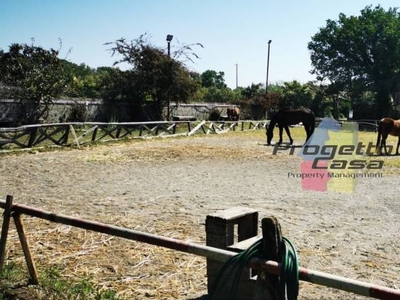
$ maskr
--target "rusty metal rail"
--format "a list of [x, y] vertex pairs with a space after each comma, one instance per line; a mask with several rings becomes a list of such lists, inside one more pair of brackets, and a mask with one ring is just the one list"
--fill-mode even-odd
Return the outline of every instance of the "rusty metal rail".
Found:
[[[5, 209], [0, 245], [0, 270], [2, 270], [6, 251], [6, 243], [10, 217], [13, 216], [16, 223], [18, 232], [27, 262], [30, 276], [33, 278], [33, 282], [37, 281], [36, 271], [35, 266], [29, 251], [29, 246], [24, 235], [23, 226], [19, 219], [21, 214], [27, 215], [50, 221], [115, 236], [175, 250], [205, 257], [224, 262], [238, 253], [198, 244], [165, 237], [93, 221], [76, 218], [50, 212], [20, 204], [12, 204], [13, 198], [8, 195], [6, 201], [0, 199], [0, 207]], [[400, 299], [400, 290], [372, 284], [350, 279], [343, 277], [300, 267], [299, 276], [301, 280], [353, 293], [378, 299]], [[250, 261], [249, 267], [256, 269], [263, 269], [268, 272], [276, 275], [280, 275], [280, 264], [276, 262], [255, 258]]]

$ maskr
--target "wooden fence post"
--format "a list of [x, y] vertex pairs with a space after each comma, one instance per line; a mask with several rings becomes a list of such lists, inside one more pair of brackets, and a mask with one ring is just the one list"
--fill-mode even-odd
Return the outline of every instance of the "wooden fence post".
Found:
[[7, 195], [6, 200], [6, 204], [3, 217], [3, 221], [2, 228], [0, 244], [0, 274], [3, 270], [3, 268], [5, 259], [6, 245], [9, 227], [13, 198], [13, 196], [9, 195]]
[[77, 137], [76, 133], [72, 124], [69, 125], [70, 131], [72, 134], [74, 138], [74, 140], [79, 150], [80, 148], [80, 146], [79, 141]]
[[34, 144], [37, 134], [38, 130], [38, 127], [34, 127], [30, 129], [30, 135], [28, 143], [28, 148], [31, 148]]
[[93, 132], [91, 140], [92, 142], [96, 141], [97, 131], [98, 131], [98, 127], [97, 125]]
[[20, 241], [25, 257], [30, 277], [31, 281], [30, 279], [31, 284], [33, 284], [37, 285], [38, 283], [38, 278], [36, 268], [30, 252], [29, 244], [26, 238], [26, 237], [23, 225], [20, 214], [18, 213], [14, 213], [13, 215], [14, 221], [16, 226]]
[[65, 131], [62, 143], [65, 145], [69, 144], [68, 143], [69, 135], [70, 128], [67, 124], [65, 127]]
[[[274, 216], [270, 216], [270, 217], [262, 219], [263, 249], [263, 259], [281, 262], [281, 256], [282, 236], [281, 229], [280, 225], [278, 221]], [[255, 296], [256, 295], [255, 299], [284, 300], [285, 295], [279, 295], [279, 276], [269, 273], [268, 275], [264, 270], [260, 270], [257, 277]]]

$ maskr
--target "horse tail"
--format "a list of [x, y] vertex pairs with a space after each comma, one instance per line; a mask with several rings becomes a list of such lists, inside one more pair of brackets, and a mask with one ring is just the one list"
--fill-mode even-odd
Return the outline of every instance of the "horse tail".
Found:
[[310, 109], [308, 109], [309, 112], [311, 116], [311, 120], [309, 128], [309, 136], [310, 136], [314, 133], [315, 129], [315, 123], [316, 121], [315, 116], [312, 110]]
[[310, 130], [310, 136], [314, 133], [315, 127], [315, 120], [316, 122], [314, 114], [312, 111], [313, 117], [313, 119], [311, 123]]

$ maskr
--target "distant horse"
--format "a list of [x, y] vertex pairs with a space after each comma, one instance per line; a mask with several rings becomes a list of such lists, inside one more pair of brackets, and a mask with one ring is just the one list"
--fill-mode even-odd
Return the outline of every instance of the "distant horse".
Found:
[[[396, 151], [396, 155], [400, 154], [399, 153], [400, 137], [400, 120], [395, 120], [391, 118], [386, 117], [381, 119], [378, 123], [378, 134], [377, 139], [376, 150], [380, 149], [379, 150], [379, 154], [381, 151], [382, 147], [384, 147], [386, 156], [388, 153], [386, 147], [386, 140], [389, 134], [393, 136], [397, 136], [398, 138], [397, 146]], [[382, 137], [382, 142], [381, 140]]]
[[237, 121], [239, 120], [240, 110], [239, 108], [235, 107], [229, 107], [228, 109], [227, 107], [227, 112], [228, 120], [231, 121]]
[[275, 113], [272, 117], [269, 125], [266, 131], [267, 139], [267, 144], [270, 145], [273, 137], [273, 131], [276, 124], [278, 124], [279, 130], [279, 134], [280, 138], [278, 144], [282, 144], [282, 137], [283, 129], [285, 129], [290, 141], [290, 145], [294, 144], [290, 133], [288, 125], [294, 125], [302, 122], [307, 135], [306, 142], [310, 138], [314, 131], [315, 127], [315, 118], [314, 114], [310, 109], [306, 108], [300, 108], [298, 109], [282, 109]]

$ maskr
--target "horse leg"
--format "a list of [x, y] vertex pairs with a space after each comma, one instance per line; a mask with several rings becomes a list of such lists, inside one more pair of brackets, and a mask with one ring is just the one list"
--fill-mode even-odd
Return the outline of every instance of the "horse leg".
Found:
[[377, 141], [376, 146], [376, 153], [379, 155], [381, 155], [382, 151], [381, 136], [381, 132], [378, 131]]
[[294, 144], [293, 143], [293, 140], [290, 133], [289, 128], [287, 125], [283, 128], [285, 128], [286, 133], [288, 136], [290, 141], [290, 145]]
[[400, 141], [400, 137], [399, 135], [398, 139], [396, 151], [396, 155], [399, 155], [399, 149]]
[[383, 145], [384, 150], [386, 155], [388, 155], [388, 154], [386, 146], [386, 142], [387, 136], [383, 135], [382, 135], [381, 150]]
[[283, 133], [283, 126], [280, 126], [279, 124], [279, 140], [278, 144], [281, 144], [283, 139], [282, 137]]
[[308, 141], [311, 135], [311, 126], [307, 125], [309, 124], [304, 124], [304, 126], [306, 133], [306, 142]]

